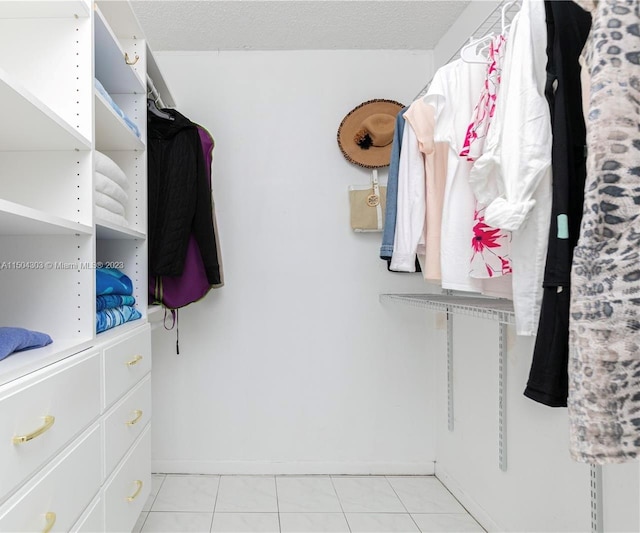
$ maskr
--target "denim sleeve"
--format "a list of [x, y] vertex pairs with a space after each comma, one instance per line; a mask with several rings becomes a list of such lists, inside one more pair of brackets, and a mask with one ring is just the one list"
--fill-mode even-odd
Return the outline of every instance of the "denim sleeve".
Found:
[[409, 107], [405, 107], [397, 114], [388, 176], [385, 218], [382, 242], [380, 250], [380, 258], [384, 260], [390, 260], [392, 256], [395, 233], [397, 209], [398, 177], [401, 145], [405, 122], [403, 115]]

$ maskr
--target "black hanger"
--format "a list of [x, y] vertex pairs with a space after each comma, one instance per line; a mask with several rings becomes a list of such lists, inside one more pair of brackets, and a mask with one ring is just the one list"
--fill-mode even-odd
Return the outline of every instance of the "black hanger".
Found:
[[170, 120], [172, 121], [176, 119], [172, 115], [157, 108], [156, 103], [153, 99], [147, 98], [147, 108], [149, 112], [156, 116], [160, 118]]

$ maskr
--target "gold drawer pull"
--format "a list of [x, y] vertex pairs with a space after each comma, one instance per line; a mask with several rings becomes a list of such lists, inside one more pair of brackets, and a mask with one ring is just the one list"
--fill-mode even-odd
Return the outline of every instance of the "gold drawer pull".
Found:
[[136, 53], [135, 55], [135, 59], [133, 60], [131, 60], [128, 54], [128, 53], [125, 52], [125, 57], [124, 55], [125, 61], [125, 63], [128, 65], [134, 65], [138, 62], [139, 58], [139, 57]]
[[143, 411], [141, 410], [134, 410], [133, 413], [135, 414], [135, 418], [131, 420], [126, 422], [127, 427], [128, 426], [132, 426], [136, 424], [142, 417], [143, 415]]
[[16, 436], [13, 437], [12, 441], [14, 445], [17, 444], [25, 443], [32, 440], [41, 435], [50, 429], [53, 425], [55, 421], [55, 416], [48, 415], [43, 417], [44, 423], [40, 428], [31, 433], [26, 435]]
[[139, 363], [143, 358], [143, 356], [141, 355], [135, 355], [133, 359], [127, 362], [126, 363], [127, 366], [133, 366]]
[[49, 533], [52, 529], [55, 524], [56, 520], [56, 513], [52, 512], [47, 512], [45, 516], [46, 522], [45, 528], [42, 531], [42, 533]]
[[137, 498], [141, 491], [143, 486], [143, 481], [139, 480], [135, 480], [136, 485], [137, 483], [137, 488], [133, 495], [127, 497], [126, 499], [128, 502], [132, 502]]

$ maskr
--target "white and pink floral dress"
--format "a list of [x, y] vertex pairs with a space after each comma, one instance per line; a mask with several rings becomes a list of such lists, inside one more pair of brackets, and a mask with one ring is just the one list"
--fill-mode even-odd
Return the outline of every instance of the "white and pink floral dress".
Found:
[[[487, 73], [480, 99], [474, 110], [472, 121], [467, 130], [462, 150], [459, 155], [471, 162], [475, 162], [483, 153], [486, 138], [496, 107], [496, 101], [501, 78], [502, 65], [507, 41], [503, 35], [496, 35], [491, 41], [489, 51]], [[474, 278], [491, 278], [506, 275], [512, 272], [510, 253], [511, 233], [505, 230], [494, 228], [486, 224], [484, 218], [486, 206], [476, 200], [473, 221], [473, 234], [471, 245], [470, 276]]]

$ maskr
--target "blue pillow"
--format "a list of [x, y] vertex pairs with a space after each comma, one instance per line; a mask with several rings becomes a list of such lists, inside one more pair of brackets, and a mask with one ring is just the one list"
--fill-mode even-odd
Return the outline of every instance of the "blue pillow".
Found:
[[53, 342], [50, 336], [44, 333], [38, 332], [16, 327], [0, 327], [0, 360], [15, 352], [36, 348], [43, 347]]

